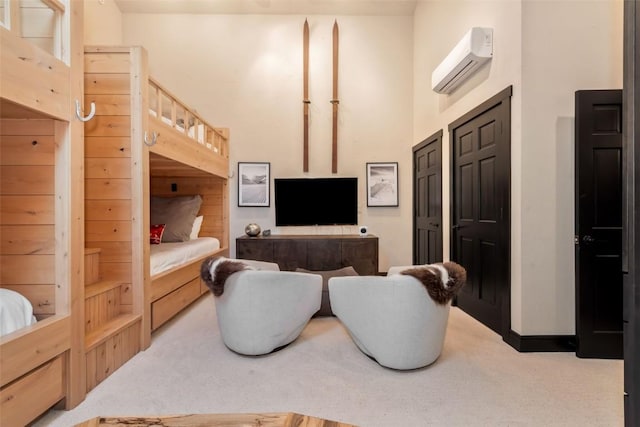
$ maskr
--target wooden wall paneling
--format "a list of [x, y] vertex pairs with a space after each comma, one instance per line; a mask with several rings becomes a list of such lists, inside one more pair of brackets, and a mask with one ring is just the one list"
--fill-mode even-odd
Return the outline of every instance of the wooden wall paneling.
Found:
[[96, 106], [96, 114], [99, 115], [112, 116], [119, 115], [126, 116], [130, 115], [130, 95], [124, 94], [97, 94], [85, 94], [85, 105], [90, 105], [92, 101]]
[[4, 284], [2, 287], [18, 292], [27, 298], [31, 303], [33, 305], [34, 313], [39, 320], [55, 314], [55, 284], [45, 285], [36, 285], [32, 284], [20, 285], [22, 284], [10, 285]]
[[123, 331], [114, 336], [111, 344], [112, 346], [112, 373], [125, 363], [128, 359], [124, 359], [123, 352], [124, 354], [123, 341], [123, 335], [126, 333]]
[[131, 125], [129, 116], [104, 116], [96, 115], [93, 119], [85, 123], [85, 135], [92, 137], [116, 137], [129, 136]]
[[21, 194], [54, 194], [54, 183], [51, 178], [54, 174], [54, 165], [38, 166], [31, 165], [27, 166], [20, 166], [3, 166], [0, 170], [0, 188], [2, 188], [2, 194], [12, 195]]
[[56, 279], [54, 273], [56, 260], [54, 255], [0, 255], [0, 281], [3, 285], [14, 284], [20, 284], [24, 285], [35, 284], [39, 285], [54, 284]]
[[130, 261], [125, 263], [102, 263], [101, 268], [103, 269], [102, 278], [104, 280], [119, 281], [117, 282], [129, 283], [130, 277], [131, 279], [132, 264]]
[[120, 291], [121, 309], [121, 313], [133, 314], [133, 291], [131, 283], [127, 283], [120, 286]]
[[87, 221], [100, 221], [98, 220], [125, 221], [130, 220], [132, 215], [131, 208], [131, 200], [94, 200], [87, 200], [85, 204], [85, 215]]
[[117, 73], [101, 73], [89, 72], [85, 73], [84, 84], [85, 93], [90, 96], [97, 95], [126, 95], [130, 94], [130, 84], [129, 69], [128, 71]]
[[116, 369], [115, 363], [114, 352], [116, 337], [120, 334], [116, 334], [109, 337], [105, 343], [105, 366], [104, 364], [105, 373], [104, 371], [105, 378], [112, 374]]
[[97, 247], [101, 248], [100, 259], [100, 263], [117, 263], [130, 262], [131, 256], [131, 246], [130, 241], [95, 241], [91, 242]]
[[86, 190], [86, 196], [88, 200], [103, 200], [110, 199], [131, 200], [131, 188], [129, 179], [89, 179], [85, 181]]
[[[129, 49], [122, 47], [120, 52], [116, 52], [117, 48], [106, 48], [114, 52], [101, 52], [102, 48], [88, 47], [84, 55], [84, 69], [85, 73], [129, 73], [131, 65], [129, 53]], [[92, 50], [96, 52], [89, 52]]]
[[0, 198], [0, 214], [3, 224], [54, 224], [54, 195], [2, 195]]
[[88, 392], [92, 390], [97, 384], [97, 351], [95, 348], [90, 350], [86, 354], [86, 391]]
[[87, 241], [95, 242], [96, 241], [130, 241], [131, 237], [130, 235], [132, 226], [130, 221], [122, 221], [108, 220], [106, 221], [88, 221], [86, 228], [86, 234]]
[[[53, 135], [40, 135], [36, 134], [30, 135], [20, 135], [6, 134], [9, 130], [7, 125], [16, 120], [0, 120], [0, 126], [3, 132], [2, 139], [2, 144], [0, 144], [0, 163], [2, 166], [13, 165], [54, 165], [55, 159], [54, 155], [55, 149], [55, 143]], [[29, 122], [43, 122], [41, 121], [32, 120]]]
[[39, 320], [63, 312], [61, 308], [56, 311], [55, 285], [56, 281], [55, 268], [56, 241], [55, 234], [55, 197], [56, 127], [52, 119], [1, 119], [0, 124], [0, 224], [0, 286], [20, 292], [32, 303], [36, 315]]
[[131, 157], [130, 144], [130, 140], [128, 137], [117, 136], [113, 137], [85, 137], [85, 156], [88, 158], [99, 158], [124, 157], [129, 158]]
[[87, 158], [85, 161], [85, 165], [86, 171], [85, 175], [87, 179], [96, 178], [101, 179], [107, 179], [112, 177], [117, 178], [131, 178], [131, 174], [130, 159], [126, 158]]
[[0, 254], [9, 255], [23, 255], [27, 254], [50, 255], [54, 254], [55, 247], [54, 224], [46, 224], [44, 225], [0, 225]]
[[[16, 137], [21, 136], [25, 137], [23, 141], [31, 142], [30, 138], [34, 136], [37, 141], [43, 140], [53, 142], [53, 138], [55, 131], [54, 121], [50, 119], [19, 119], [11, 118], [9, 119], [0, 119], [1, 131], [3, 138], [3, 144], [2, 158], [12, 153], [16, 148], [16, 140], [8, 137]], [[51, 145], [32, 145], [33, 150], [39, 151], [43, 151], [43, 147], [49, 147], [45, 151], [49, 153], [48, 157], [51, 163], [43, 163], [46, 164], [53, 164], [55, 147], [52, 143]], [[4, 146], [7, 142], [11, 145]]]
[[95, 348], [96, 360], [96, 375], [95, 379], [96, 381], [96, 385], [100, 384], [107, 376], [108, 371], [107, 354], [107, 343], [105, 342], [100, 344]]

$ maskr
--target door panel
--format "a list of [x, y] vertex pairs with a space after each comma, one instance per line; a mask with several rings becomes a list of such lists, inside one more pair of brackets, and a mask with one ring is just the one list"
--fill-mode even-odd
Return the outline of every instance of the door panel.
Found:
[[624, 410], [626, 427], [634, 427], [640, 425], [640, 366], [637, 362], [640, 358], [640, 255], [636, 248], [640, 247], [640, 189], [640, 106], [640, 3], [628, 1], [624, 3], [624, 34], [623, 67], [624, 71], [623, 120], [623, 161], [623, 187], [625, 192], [623, 214], [623, 298], [624, 354]]
[[467, 283], [457, 298], [457, 303], [460, 308], [506, 338], [510, 328], [509, 243], [510, 227], [509, 213], [510, 171], [510, 89], [496, 96], [449, 126], [452, 151], [452, 205], [451, 258], [467, 269]]
[[582, 357], [609, 358], [622, 358], [623, 353], [622, 296], [622, 90], [617, 90], [576, 91], [576, 290], [576, 312], [577, 356]]
[[442, 130], [418, 144], [413, 150], [414, 168], [414, 243], [413, 264], [429, 264], [443, 261], [442, 245]]

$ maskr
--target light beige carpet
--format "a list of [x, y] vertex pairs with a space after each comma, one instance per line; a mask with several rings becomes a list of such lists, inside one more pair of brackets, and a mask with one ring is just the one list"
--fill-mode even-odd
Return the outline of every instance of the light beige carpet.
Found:
[[231, 352], [222, 343], [217, 326], [212, 296], [208, 295], [198, 301], [186, 312], [154, 334], [151, 347], [138, 355], [89, 393], [85, 401], [72, 411], [51, 411], [37, 422], [35, 426], [68, 426], [101, 415], [112, 416], [205, 413], [294, 412], [355, 424], [363, 427], [448, 426], [597, 426], [623, 426], [623, 361], [578, 359], [573, 353], [519, 353], [503, 342], [500, 337], [458, 309], [452, 308], [443, 354], [433, 365], [416, 371], [401, 372], [382, 368], [359, 351], [336, 318], [314, 318], [294, 343], [278, 352], [263, 357], [244, 357]]

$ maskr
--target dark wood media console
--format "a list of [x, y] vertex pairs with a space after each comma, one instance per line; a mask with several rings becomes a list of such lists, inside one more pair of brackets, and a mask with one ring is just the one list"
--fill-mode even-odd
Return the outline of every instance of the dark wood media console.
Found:
[[304, 268], [310, 270], [333, 270], [345, 267], [352, 266], [361, 275], [376, 275], [378, 271], [378, 236], [368, 235], [363, 237], [356, 235], [273, 235], [266, 237], [261, 236], [255, 237], [242, 236], [236, 239], [236, 257], [242, 259], [250, 259], [277, 263], [281, 270], [293, 271], [297, 268]]

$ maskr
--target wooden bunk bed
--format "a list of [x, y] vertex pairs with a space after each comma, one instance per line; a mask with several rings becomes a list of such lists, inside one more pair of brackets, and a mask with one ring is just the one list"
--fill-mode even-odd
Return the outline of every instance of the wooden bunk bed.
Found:
[[28, 300], [38, 321], [0, 337], [0, 425], [27, 425], [55, 404], [71, 409], [84, 399], [84, 390], [75, 379], [84, 377], [84, 359], [80, 357], [82, 345], [83, 246], [82, 169], [83, 123], [73, 114], [75, 102], [82, 100], [82, 2], [58, 0], [44, 0], [31, 2], [4, 2], [0, 15], [0, 175], [0, 287], [17, 292]]
[[[228, 130], [210, 126], [194, 111], [149, 77], [146, 50], [141, 47], [84, 47], [85, 104], [96, 103], [96, 118], [85, 125], [85, 244], [92, 256], [91, 265], [85, 266], [88, 272], [86, 290], [88, 297], [85, 311], [87, 372], [87, 390], [91, 389], [138, 351], [150, 345], [152, 332], [202, 295], [207, 288], [200, 283], [199, 269], [202, 258], [214, 254], [227, 255], [229, 242], [228, 221]], [[150, 275], [150, 197], [155, 196], [171, 197], [200, 194], [202, 200], [199, 215], [203, 216], [200, 236], [216, 237], [220, 247], [161, 273]], [[110, 351], [115, 342], [120, 344], [119, 351]]]

